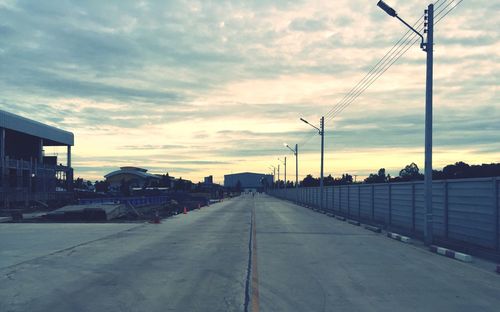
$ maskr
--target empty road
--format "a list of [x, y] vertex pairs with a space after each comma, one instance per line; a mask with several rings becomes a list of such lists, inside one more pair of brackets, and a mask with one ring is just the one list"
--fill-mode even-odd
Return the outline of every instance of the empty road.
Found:
[[[60, 237], [64, 244], [34, 233], [30, 224], [0, 225], [0, 233], [6, 233], [7, 227], [18, 226], [16, 236], [0, 236], [0, 255], [9, 254], [9, 261], [0, 266], [0, 311], [304, 311], [497, 311], [500, 306], [500, 276], [477, 265], [463, 263], [431, 253], [423, 249], [401, 243], [301, 207], [264, 195], [244, 196], [164, 220], [162, 224], [144, 224], [117, 226], [112, 230], [99, 230], [82, 241]], [[29, 252], [38, 238], [41, 244], [50, 244], [45, 254]], [[45, 225], [57, 238], [56, 224]], [[85, 226], [75, 225], [74, 231], [85, 231]], [[60, 235], [71, 229], [71, 225], [65, 225]], [[21, 258], [22, 245], [29, 249]], [[41, 234], [44, 230], [43, 225], [35, 225]]]

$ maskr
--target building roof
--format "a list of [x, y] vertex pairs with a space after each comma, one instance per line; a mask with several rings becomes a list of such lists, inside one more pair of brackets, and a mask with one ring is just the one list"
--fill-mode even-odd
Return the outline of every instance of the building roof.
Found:
[[253, 175], [264, 176], [268, 176], [269, 174], [260, 173], [246, 172], [243, 172], [239, 173], [235, 173], [223, 175], [226, 177], [232, 176], [245, 175]]
[[103, 177], [108, 178], [122, 174], [128, 174], [135, 175], [141, 178], [148, 179], [148, 178], [157, 179], [162, 179], [158, 176], [153, 174], [147, 173], [147, 169], [139, 168], [137, 167], [128, 166], [124, 167], [121, 167], [120, 169], [107, 174]]
[[12, 130], [44, 139], [44, 145], [47, 146], [67, 146], [65, 145], [74, 146], [74, 137], [73, 133], [63, 130], [26, 118], [1, 110], [0, 111], [0, 127]]

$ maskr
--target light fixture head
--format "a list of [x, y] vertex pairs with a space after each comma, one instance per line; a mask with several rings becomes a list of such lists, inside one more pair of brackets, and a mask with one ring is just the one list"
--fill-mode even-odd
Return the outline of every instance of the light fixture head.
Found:
[[397, 15], [396, 11], [384, 2], [385, 1], [380, 0], [377, 4], [377, 6], [381, 8], [383, 10], [389, 15], [393, 17], [396, 17]]

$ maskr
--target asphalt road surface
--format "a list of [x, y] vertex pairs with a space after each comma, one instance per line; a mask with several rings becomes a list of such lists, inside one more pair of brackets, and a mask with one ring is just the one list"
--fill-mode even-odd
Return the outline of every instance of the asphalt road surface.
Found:
[[[301, 207], [263, 195], [245, 195], [224, 202], [164, 220], [162, 224], [141, 224], [96, 231], [84, 241], [74, 239], [75, 232], [67, 239], [68, 224], [59, 233], [51, 228], [51, 240], [30, 228], [26, 231], [17, 230], [17, 235], [3, 235], [0, 239], [0, 255], [10, 253], [10, 260], [0, 267], [0, 311], [285, 311], [500, 311], [500, 275], [473, 264], [463, 263], [431, 253], [421, 248], [401, 243]], [[43, 256], [34, 242], [47, 247]], [[27, 256], [16, 257], [22, 250], [25, 245]], [[75, 231], [85, 231], [85, 226], [75, 225]], [[7, 233], [6, 225], [0, 225], [0, 233]], [[29, 253], [35, 244], [37, 253]], [[30, 224], [17, 224], [21, 228]]]

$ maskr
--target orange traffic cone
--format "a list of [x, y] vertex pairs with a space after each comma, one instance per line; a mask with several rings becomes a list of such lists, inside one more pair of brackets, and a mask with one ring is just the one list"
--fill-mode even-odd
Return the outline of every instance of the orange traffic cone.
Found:
[[187, 208], [184, 206], [183, 214], [187, 214]]
[[153, 219], [150, 223], [156, 224], [160, 224], [161, 223], [159, 213], [157, 210], [155, 213], [155, 215]]

